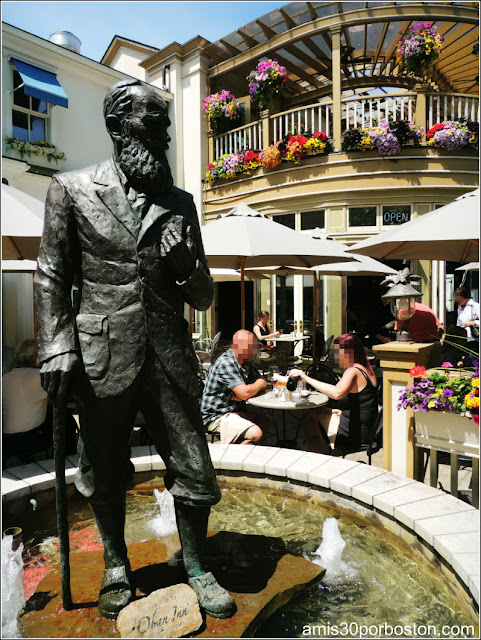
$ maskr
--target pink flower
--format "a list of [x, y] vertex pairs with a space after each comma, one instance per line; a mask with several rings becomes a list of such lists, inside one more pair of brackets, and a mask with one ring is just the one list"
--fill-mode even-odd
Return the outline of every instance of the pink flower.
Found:
[[443, 362], [442, 365], [442, 367], [449, 368], [454, 366], [449, 362]]

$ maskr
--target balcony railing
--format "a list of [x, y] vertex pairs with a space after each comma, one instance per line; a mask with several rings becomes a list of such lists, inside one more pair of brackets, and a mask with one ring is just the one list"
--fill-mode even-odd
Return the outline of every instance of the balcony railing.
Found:
[[273, 128], [273, 143], [281, 140], [284, 135], [300, 133], [305, 130], [309, 130], [313, 133], [317, 131], [324, 131], [329, 137], [332, 126], [331, 122], [332, 114], [332, 101], [329, 102], [319, 103], [286, 111], [271, 117]]
[[407, 120], [412, 121], [413, 117], [416, 97], [416, 93], [402, 93], [396, 94], [362, 97], [353, 96], [341, 99], [342, 107], [342, 120], [343, 128], [372, 127], [375, 123], [385, 119], [398, 120]]
[[[218, 136], [214, 137], [214, 161], [227, 153], [234, 153], [248, 149], [258, 150], [278, 141], [288, 133], [294, 134], [307, 130], [314, 132], [320, 130], [330, 136], [333, 129], [333, 101], [323, 101], [285, 111], [269, 117], [269, 143], [263, 137], [262, 121], [257, 121]], [[370, 96], [352, 96], [341, 99], [341, 128], [346, 129], [359, 127], [363, 128], [372, 126], [383, 119], [414, 121], [418, 95], [414, 92]], [[479, 120], [479, 98], [473, 95], [436, 93], [426, 95], [426, 121], [423, 125], [426, 131], [438, 122], [461, 119]]]
[[229, 154], [248, 149], [258, 149], [262, 148], [262, 125], [261, 121], [257, 121], [231, 131], [214, 137], [215, 152], [215, 160], [225, 154]]
[[438, 122], [450, 120], [468, 119], [474, 121], [479, 121], [479, 97], [462, 94], [428, 94], [428, 121], [427, 125], [429, 129]]

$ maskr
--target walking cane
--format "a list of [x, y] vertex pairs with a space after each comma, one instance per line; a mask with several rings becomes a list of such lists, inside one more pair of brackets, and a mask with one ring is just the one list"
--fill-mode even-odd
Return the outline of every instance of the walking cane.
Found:
[[64, 610], [71, 610], [73, 606], [70, 583], [69, 544], [69, 532], [67, 506], [67, 499], [65, 475], [66, 427], [66, 414], [67, 410], [66, 397], [64, 396], [58, 398], [53, 411], [53, 431], [54, 453], [56, 484], [56, 500], [57, 522], [60, 552], [61, 582], [63, 606]]

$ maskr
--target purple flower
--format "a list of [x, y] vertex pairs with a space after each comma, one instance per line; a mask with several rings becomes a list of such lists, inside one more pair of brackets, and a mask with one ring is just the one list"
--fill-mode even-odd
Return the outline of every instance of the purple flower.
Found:
[[444, 389], [442, 393], [444, 397], [448, 398], [453, 396], [453, 391], [449, 389]]

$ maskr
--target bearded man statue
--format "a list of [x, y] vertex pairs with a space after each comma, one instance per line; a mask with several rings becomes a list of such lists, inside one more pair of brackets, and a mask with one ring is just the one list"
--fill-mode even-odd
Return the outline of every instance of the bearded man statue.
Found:
[[[143, 412], [151, 438], [166, 467], [165, 486], [173, 494], [183, 560], [189, 582], [207, 614], [221, 618], [231, 616], [237, 610], [233, 599], [205, 569], [203, 551], [211, 505], [220, 501], [220, 492], [208, 449], [198, 402], [197, 363], [184, 313], [184, 303], [203, 311], [211, 305], [214, 288], [205, 256], [193, 196], [175, 187], [165, 153], [171, 140], [166, 131], [170, 124], [167, 103], [149, 86], [134, 80], [117, 82], [108, 92], [104, 102], [104, 120], [114, 145], [113, 157], [98, 165], [54, 176], [48, 191], [44, 227], [35, 281], [41, 373], [51, 403], [70, 393], [76, 402], [80, 420], [79, 467], [75, 481], [78, 490], [89, 499], [104, 545], [105, 572], [99, 596], [99, 609], [102, 616], [112, 619], [134, 598], [135, 592], [124, 535], [126, 491], [133, 476], [129, 440], [137, 412]], [[79, 288], [78, 304], [72, 305], [72, 284]]]

